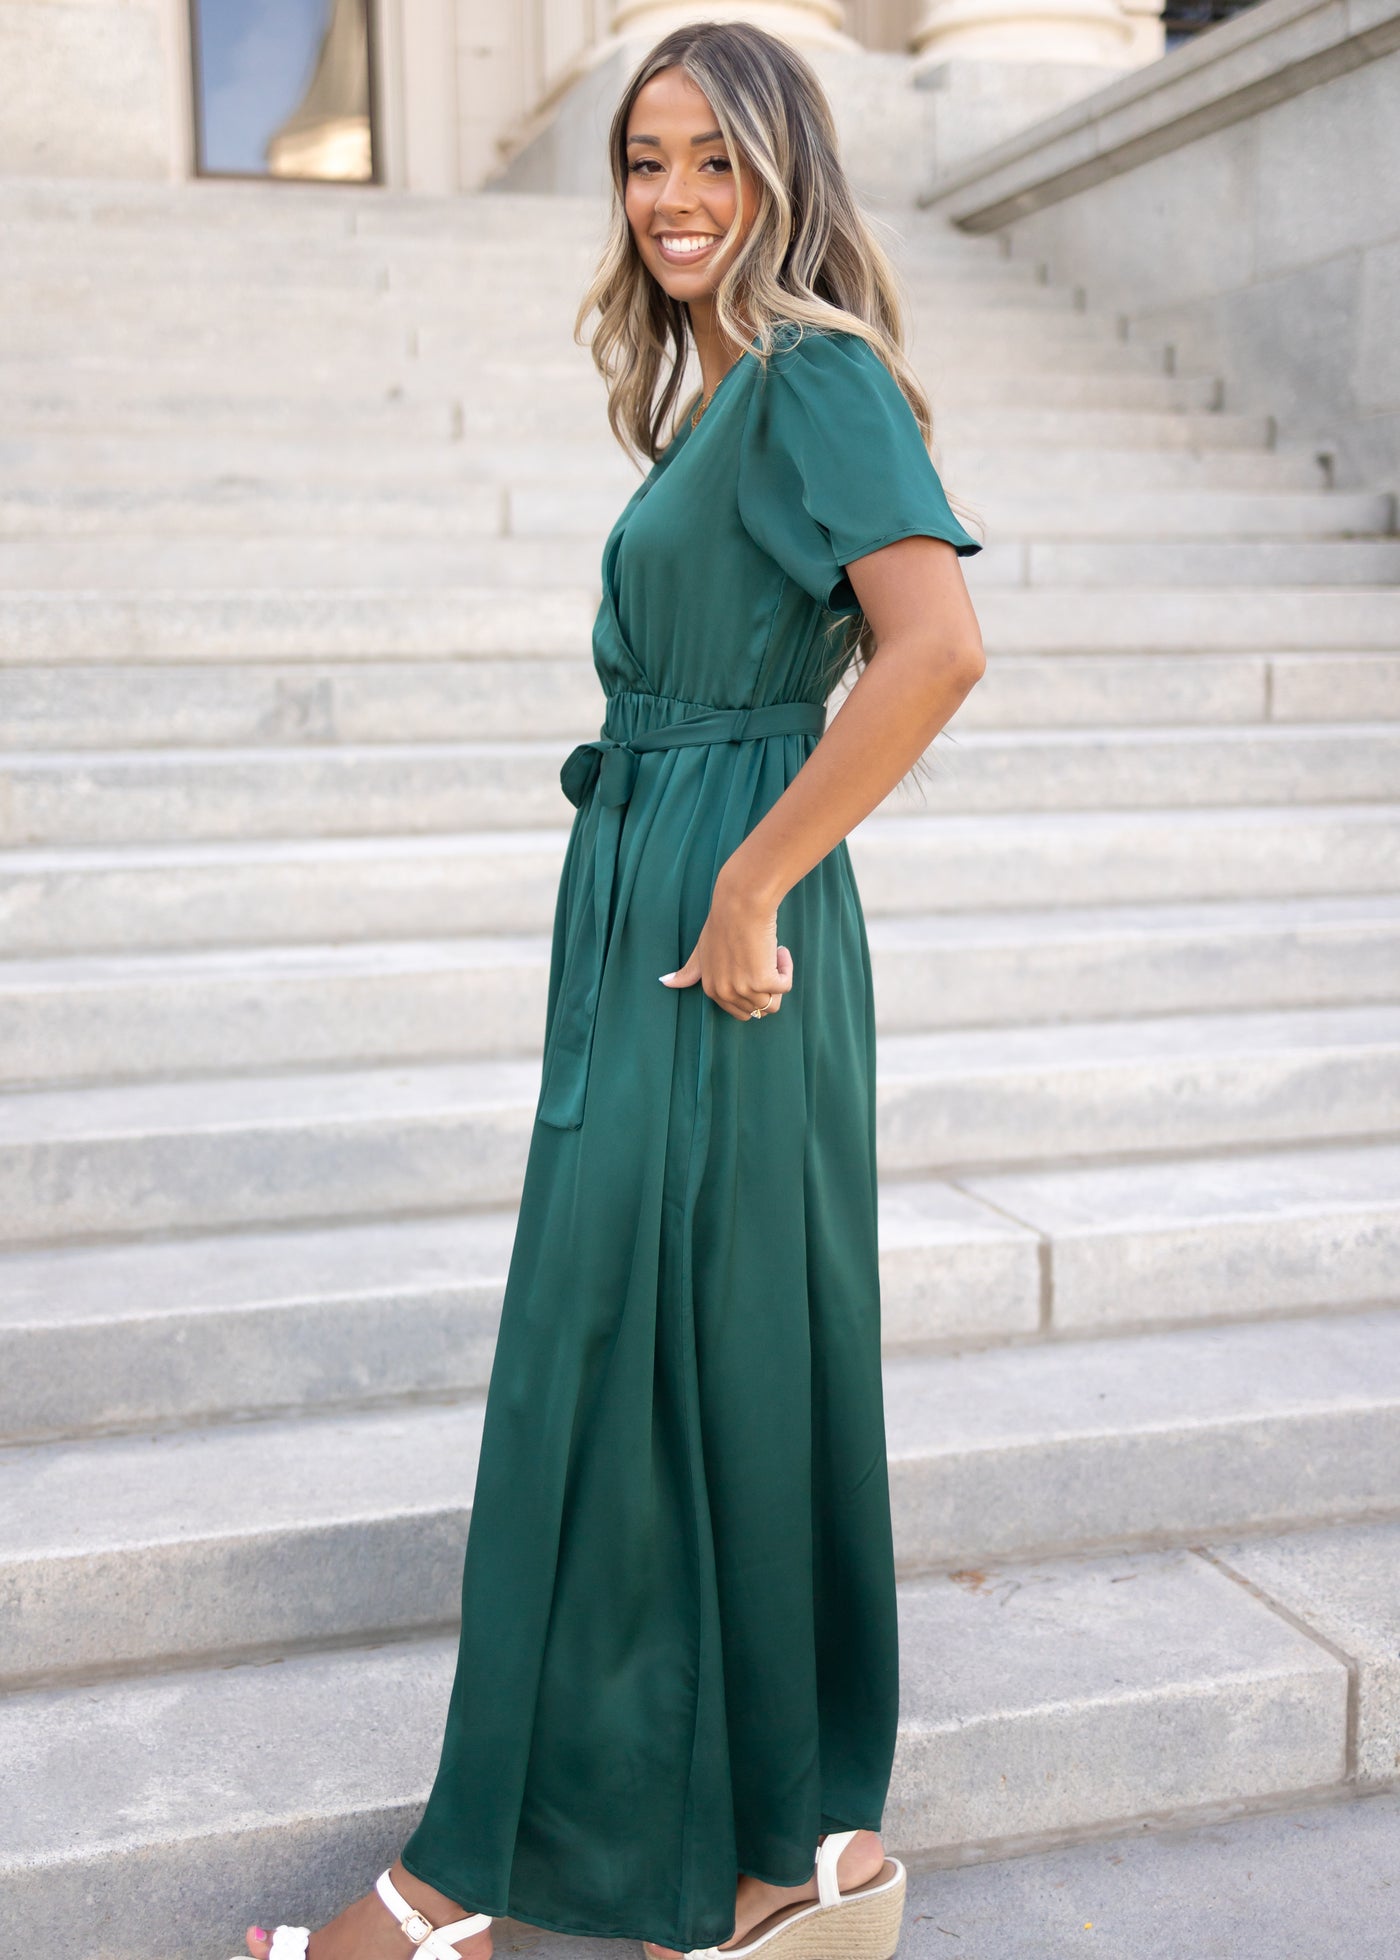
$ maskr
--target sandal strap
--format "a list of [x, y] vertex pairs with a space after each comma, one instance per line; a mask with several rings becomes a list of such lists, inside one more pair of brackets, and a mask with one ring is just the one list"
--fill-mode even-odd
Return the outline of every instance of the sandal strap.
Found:
[[[461, 1960], [456, 1951], [456, 1942], [484, 1930], [492, 1924], [492, 1916], [478, 1913], [435, 1928], [420, 1911], [412, 1907], [393, 1883], [390, 1872], [387, 1868], [376, 1882], [375, 1890], [406, 1936], [416, 1947], [421, 1960]], [[287, 1960], [301, 1960], [301, 1956], [289, 1955]]]
[[305, 1960], [311, 1929], [281, 1925], [274, 1930], [268, 1960]]
[[818, 1846], [816, 1861], [819, 1901], [822, 1906], [835, 1905], [841, 1898], [837, 1869], [841, 1853], [857, 1834], [856, 1829], [828, 1834]]

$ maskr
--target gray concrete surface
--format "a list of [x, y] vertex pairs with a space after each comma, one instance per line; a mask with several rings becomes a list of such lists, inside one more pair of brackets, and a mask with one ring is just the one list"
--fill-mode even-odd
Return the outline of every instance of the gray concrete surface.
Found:
[[[1143, 1830], [1059, 1850], [910, 1876], [899, 1960], [1212, 1960], [1393, 1960], [1400, 1947], [1400, 1792], [1221, 1822]], [[639, 1949], [626, 1943], [561, 1939], [509, 1920], [494, 1929], [495, 1952], [551, 1960], [634, 1960]]]

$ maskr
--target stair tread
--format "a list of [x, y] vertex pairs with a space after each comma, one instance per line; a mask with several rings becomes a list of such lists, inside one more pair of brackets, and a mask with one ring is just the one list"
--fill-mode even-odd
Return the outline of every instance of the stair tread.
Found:
[[[1244, 1701], [1278, 1715], [1256, 1763], [1235, 1754], [1234, 1790], [1221, 1790], [1173, 1750], [1143, 1748], [1142, 1772], [1163, 1805], [1247, 1791], [1260, 1771], [1283, 1788], [1340, 1775], [1346, 1686], [1344, 1665], [1201, 1557], [1181, 1552], [1048, 1562], [904, 1583], [899, 1590], [904, 1699], [893, 1819], [903, 1848], [939, 1751], [954, 1751], [959, 1773], [992, 1771], [1007, 1724], [1051, 1740], [1066, 1709], [1103, 1725], [1083, 1737], [1094, 1771], [1104, 1772], [1128, 1710], [1160, 1728], [1176, 1703]], [[449, 1637], [288, 1657], [275, 1666], [244, 1665], [14, 1696], [0, 1705], [0, 1739], [24, 1801], [3, 1837], [12, 1880], [31, 1869], [148, 1853], [152, 1848], [418, 1804], [432, 1778], [456, 1643]]]
[[[884, 1367], [889, 1455], [895, 1468], [928, 1460], [973, 1459], [1130, 1437], [1146, 1450], [1159, 1438], [1203, 1439], [1207, 1431], [1280, 1430], [1337, 1412], [1385, 1411], [1400, 1423], [1400, 1308], [1261, 1324], [1181, 1329], [1100, 1340], [1022, 1344], [963, 1354], [887, 1356]], [[231, 1423], [132, 1436], [30, 1444], [6, 1450], [0, 1494], [0, 1565], [266, 1534], [465, 1507], [471, 1499], [482, 1414], [479, 1399], [446, 1406], [423, 1405]], [[1400, 1510], [1399, 1470], [1392, 1499]]]
[[[188, 1081], [106, 1085], [77, 1089], [40, 1089], [12, 1094], [0, 1109], [0, 1144], [168, 1128], [214, 1129], [245, 1124], [321, 1121], [372, 1122], [428, 1110], [462, 1111], [534, 1100], [540, 1068], [534, 1059], [423, 1063], [257, 1074], [205, 1075]], [[1126, 1020], [888, 1035], [881, 1042], [880, 1075], [886, 1084], [1039, 1068], [1081, 1068], [1354, 1050], [1400, 1043], [1400, 1003], [1363, 1006], [1147, 1017]]]
[[[1148, 940], [1196, 934], [1206, 937], [1388, 926], [1400, 922], [1400, 891], [1271, 899], [1233, 899], [932, 914], [883, 915], [868, 922], [871, 950], [912, 950], [1087, 943], [1119, 938]], [[69, 989], [136, 983], [144, 979], [276, 982], [279, 978], [469, 970], [549, 962], [549, 934], [483, 933], [474, 935], [322, 942], [302, 941], [233, 947], [198, 947], [0, 959], [0, 991], [45, 987]]]

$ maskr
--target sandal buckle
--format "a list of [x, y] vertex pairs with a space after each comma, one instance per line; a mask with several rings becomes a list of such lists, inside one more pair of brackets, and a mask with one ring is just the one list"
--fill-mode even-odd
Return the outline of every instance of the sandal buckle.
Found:
[[436, 1930], [421, 1912], [414, 1910], [400, 1922], [401, 1929], [415, 1947], [421, 1944]]

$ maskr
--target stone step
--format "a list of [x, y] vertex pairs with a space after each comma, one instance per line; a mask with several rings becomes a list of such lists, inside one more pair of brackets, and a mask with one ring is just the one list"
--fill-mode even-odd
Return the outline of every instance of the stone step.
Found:
[[[0, 1511], [0, 1558], [9, 1580], [0, 1610], [0, 1689], [14, 1690], [76, 1674], [196, 1664], [208, 1658], [422, 1633], [455, 1619], [484, 1405], [479, 1401], [21, 1447], [8, 1452]], [[947, 1569], [967, 1562], [1173, 1545], [1221, 1532], [1272, 1530], [1400, 1509], [1400, 1310], [951, 1355], [890, 1357], [884, 1371], [895, 1555], [901, 1573]]]
[[[1301, 492], [1218, 490], [1136, 492], [1104, 488], [1066, 496], [1065, 491], [997, 492], [989, 506], [997, 541], [1071, 539], [1078, 545], [1097, 545], [1101, 538], [1152, 544], [1169, 539], [1219, 539], [1233, 551], [1252, 539], [1297, 539], [1305, 544], [1333, 537], [1388, 537], [1394, 530], [1394, 498], [1383, 492]], [[564, 484], [521, 484], [508, 492], [508, 526], [513, 532], [606, 537], [620, 508], [614, 492]], [[964, 476], [962, 502], [981, 502], [972, 480]], [[195, 525], [199, 512], [184, 506], [183, 525]], [[390, 524], [403, 507], [394, 501], [387, 506]], [[81, 521], [93, 523], [85, 509]]]
[[[146, 551], [158, 540], [220, 538], [260, 541], [353, 536], [361, 546], [369, 538], [586, 537], [599, 548], [627, 497], [618, 488], [531, 482], [508, 487], [484, 482], [455, 484], [433, 491], [308, 490], [305, 485], [205, 485], [198, 491], [94, 489], [90, 485], [0, 493], [0, 541], [127, 539]], [[1203, 490], [1135, 494], [1105, 489], [1071, 498], [1048, 492], [994, 494], [999, 539], [1200, 538], [1357, 537], [1392, 533], [1395, 500], [1389, 493]]]
[[[145, 588], [222, 589], [233, 576], [246, 588], [344, 587], [359, 578], [380, 588], [449, 586], [465, 578], [536, 590], [579, 585], [597, 576], [602, 534], [433, 537], [332, 535], [172, 536], [140, 534], [0, 539], [0, 590], [103, 588], [133, 592]], [[1173, 565], [1192, 587], [1265, 585], [1400, 586], [1400, 540], [1387, 537], [1288, 537], [1231, 536], [1122, 539], [1002, 535], [989, 536], [969, 575], [980, 594], [997, 586], [1070, 588], [1167, 585]]]
[[[1273, 587], [1319, 585], [1400, 585], [1400, 538], [1279, 538], [1219, 536], [1169, 539], [1029, 538], [1023, 546], [1023, 584], [1058, 588], [1168, 585], [1174, 568], [1182, 584], [1202, 590], [1215, 586], [1237, 588], [1252, 582]], [[988, 582], [1007, 579], [1007, 570], [991, 561], [990, 539]]]
[[[451, 536], [355, 535], [169, 536], [145, 530], [139, 534], [0, 539], [0, 590], [19, 591], [48, 587], [54, 590], [219, 590], [235, 578], [244, 589], [278, 590], [300, 586], [349, 587], [359, 579], [380, 588], [414, 591], [474, 580], [533, 593], [583, 586], [597, 579], [603, 534], [501, 536], [487, 532]], [[1335, 541], [1337, 582], [1350, 575], [1356, 549], [1389, 550], [1385, 541]], [[1315, 554], [1327, 545], [1295, 545], [1303, 572], [1326, 569]], [[990, 550], [991, 575], [1009, 583], [1015, 572], [1008, 555], [998, 567]]]
[[[114, 234], [128, 228], [153, 228], [162, 239], [188, 230], [195, 238], [208, 238], [213, 228], [226, 240], [251, 236], [254, 247], [279, 228], [303, 243], [319, 237], [338, 244], [357, 236], [384, 233], [396, 239], [421, 235], [446, 242], [485, 236], [518, 236], [523, 218], [538, 235], [563, 234], [603, 214], [603, 200], [594, 194], [531, 194], [502, 191], [448, 198], [349, 185], [281, 185], [205, 177], [174, 186], [164, 182], [106, 177], [92, 179], [14, 175], [0, 180], [0, 211], [11, 226], [35, 225], [52, 237]], [[938, 220], [926, 232], [912, 219], [910, 233], [933, 244], [946, 235], [956, 241], [964, 236]]]
[[[68, 432], [121, 433], [129, 439], [176, 433], [184, 425], [217, 434], [268, 429], [318, 442], [332, 430], [359, 440], [435, 443], [502, 437], [599, 437], [606, 426], [602, 385], [574, 395], [555, 385], [503, 401], [480, 389], [468, 373], [454, 396], [425, 401], [368, 397], [353, 403], [292, 393], [252, 401], [230, 401], [194, 394], [136, 403], [110, 396], [91, 402], [63, 398], [61, 393], [9, 403], [3, 415], [11, 435], [60, 435]], [[964, 444], [1046, 443], [1139, 448], [1261, 448], [1271, 442], [1272, 421], [1261, 413], [1197, 407], [1061, 406], [1033, 401], [1010, 406], [1002, 394], [980, 402], [944, 401], [940, 424], [943, 439]]]
[[[328, 249], [353, 250], [355, 241], [379, 240], [396, 250], [437, 253], [489, 238], [517, 239], [526, 228], [533, 239], [567, 240], [585, 226], [605, 223], [608, 204], [602, 194], [512, 192], [496, 187], [481, 193], [442, 197], [350, 185], [276, 184], [206, 178], [175, 185], [151, 181], [13, 176], [0, 180], [0, 216], [17, 233], [30, 226], [56, 246], [67, 238], [78, 255], [89, 238], [115, 237], [135, 244], [144, 230], [184, 246], [217, 236], [228, 250], [246, 247], [255, 257], [271, 237], [286, 236], [302, 250], [319, 243]], [[882, 214], [883, 235], [903, 261], [936, 264], [947, 258], [979, 259], [992, 264], [1022, 265], [996, 241], [969, 235], [935, 214], [901, 207]]]
[[1268, 415], [1228, 410], [1135, 410], [1110, 408], [967, 405], [948, 400], [939, 407], [937, 433], [951, 455], [974, 446], [1043, 445], [1132, 449], [1173, 448], [1191, 449], [1267, 448], [1274, 439], [1274, 423]]
[[[476, 385], [491, 395], [495, 407], [523, 413], [539, 394], [568, 417], [603, 413], [604, 389], [589, 360], [558, 336], [552, 342], [554, 352], [521, 350], [508, 362], [483, 350], [455, 348], [450, 356], [410, 359], [396, 349], [379, 358], [343, 357], [328, 350], [300, 360], [288, 349], [269, 376], [269, 361], [236, 354], [169, 361], [153, 376], [149, 359], [110, 357], [67, 368], [56, 378], [52, 350], [42, 359], [9, 358], [0, 362], [0, 415], [20, 429], [79, 415], [109, 426], [115, 414], [125, 422], [163, 420], [172, 413], [218, 423], [234, 406], [254, 424], [273, 417], [282, 424], [326, 410], [351, 421], [380, 414], [386, 403], [428, 413]], [[984, 358], [952, 367], [938, 389], [938, 403], [947, 411], [1021, 404], [1038, 409], [1214, 411], [1219, 405], [1220, 383], [1213, 375], [1138, 372], [1107, 362], [1077, 372], [1048, 364], [1007, 371]]]
[[[0, 1106], [0, 1244], [22, 1244], [334, 1219], [411, 1210], [419, 1213], [516, 1202], [540, 1078], [534, 1061], [475, 1060], [20, 1092]], [[1380, 1138], [1395, 1133], [1400, 1082], [1400, 1007], [1370, 1006], [1151, 1018], [885, 1036], [876, 1093], [881, 1164], [887, 1175], [1009, 1168], [1098, 1158]]]
[[896, 1559], [907, 1570], [1086, 1550], [1196, 1542], [1212, 1532], [1265, 1530], [1400, 1510], [1400, 1310], [1365, 1313], [996, 1349], [960, 1356], [909, 1356], [886, 1362], [885, 1393]]
[[1400, 1060], [1400, 1006], [1372, 1006], [1152, 1018], [885, 1036], [877, 1095], [882, 1168], [892, 1174], [1070, 1162], [1097, 1158], [1390, 1136], [1396, 1132]]
[[[192, 314], [187, 290], [174, 300], [153, 288], [143, 315], [136, 295], [116, 293], [111, 310], [55, 305], [41, 289], [31, 294], [31, 308], [0, 321], [0, 377], [10, 366], [63, 359], [66, 369], [121, 374], [138, 371], [142, 353], [179, 373], [208, 373], [222, 360], [238, 371], [308, 371], [317, 376], [408, 363], [407, 373], [455, 373], [476, 360], [502, 357], [582, 361], [587, 374], [595, 373], [586, 353], [591, 327], [573, 339], [575, 295], [536, 295], [522, 312], [489, 307], [480, 317], [455, 316], [448, 326], [414, 291], [391, 290], [364, 296], [354, 307], [320, 302], [315, 294], [288, 292], [272, 308], [245, 309], [233, 320], [219, 307]], [[915, 317], [904, 350], [937, 401], [964, 371], [986, 370], [996, 360], [1022, 373], [1164, 375], [1174, 372], [1164, 341], [1121, 340], [1101, 314], [1085, 332], [1080, 314], [1054, 315], [1005, 309], [931, 323]]]
[[[329, 1228], [307, 1227], [0, 1254], [0, 1436], [11, 1441], [207, 1421], [222, 1417], [367, 1405], [411, 1398], [460, 1396], [485, 1390], [515, 1221], [513, 1210], [355, 1221]], [[882, 1314], [885, 1343], [892, 1350], [963, 1339], [986, 1341], [1035, 1335], [1040, 1324], [1038, 1235], [944, 1182], [910, 1179], [881, 1191]], [[1337, 1202], [1334, 1253], [1352, 1220], [1361, 1217], [1368, 1172], [1364, 1163], [1354, 1177], [1355, 1207]], [[1369, 1286], [1358, 1226], [1338, 1279]], [[1389, 1229], [1382, 1203], [1365, 1215], [1376, 1234]], [[1333, 1184], [1352, 1190], [1340, 1171]]]
[[[889, 1849], [905, 1859], [951, 1863], [1083, 1835], [1348, 1790], [1357, 1762], [1348, 1745], [1348, 1653], [1357, 1652], [1359, 1732], [1368, 1742], [1384, 1724], [1393, 1675], [1382, 1645], [1397, 1589], [1394, 1531], [1308, 1533], [1295, 1562], [1327, 1560], [1306, 1607], [1320, 1622], [1346, 1621], [1342, 1655], [1253, 1591], [1211, 1548], [999, 1565], [900, 1586], [901, 1720], [885, 1830]], [[436, 1764], [457, 1643], [448, 1636], [10, 1697], [0, 1708], [0, 1743], [23, 1798], [7, 1822], [0, 1930], [17, 1951], [36, 1922], [52, 1943], [116, 1960], [150, 1960], [178, 1924], [182, 1953], [230, 1954], [250, 1919], [320, 1924], [365, 1890], [367, 1878], [392, 1860], [420, 1811]], [[1290, 1558], [1288, 1538], [1246, 1546], [1257, 1557]]]
[[1309, 807], [1301, 802], [1294, 806], [1148, 812], [1045, 813], [1032, 819], [996, 815], [870, 819], [852, 835], [850, 846], [867, 915], [879, 917], [918, 911], [987, 910], [1040, 903], [1048, 890], [1065, 906], [1391, 891], [1400, 879], [1400, 838], [1392, 831], [1400, 810], [1392, 805]]
[[[0, 819], [0, 844], [13, 847], [373, 834], [556, 825], [573, 813], [558, 784], [563, 744], [509, 740], [128, 750], [18, 751], [0, 755], [8, 790]], [[906, 778], [878, 807], [882, 814], [1017, 812], [1267, 804], [1286, 800], [1359, 803], [1388, 796], [1400, 781], [1400, 723], [1331, 723], [1230, 727], [971, 731], [941, 736], [926, 753], [927, 779]]]
[[[545, 1020], [549, 954], [548, 935], [358, 942], [0, 962], [0, 1083], [36, 1086], [212, 1072], [528, 1054], [538, 1049]], [[875, 918], [868, 923], [881, 1033], [1105, 1018], [1133, 1014], [1358, 1004], [1387, 1000], [1400, 970], [1400, 896], [1390, 895]]]
[[[332, 325], [350, 309], [376, 306], [381, 297], [443, 323], [458, 320], [505, 330], [513, 313], [538, 321], [552, 317], [572, 329], [580, 303], [605, 247], [602, 238], [555, 246], [544, 253], [530, 232], [515, 240], [485, 242], [458, 254], [407, 256], [378, 250], [310, 254], [294, 243], [271, 243], [255, 258], [192, 250], [180, 263], [180, 276], [198, 296], [195, 317], [268, 318], [285, 306], [296, 315], [324, 316]], [[149, 256], [124, 245], [110, 254], [55, 255], [46, 244], [7, 254], [7, 287], [17, 308], [85, 315], [93, 320], [99, 349], [105, 318], [148, 304], [156, 316], [174, 317], [181, 290], [169, 277], [169, 246], [161, 243]], [[963, 327], [968, 313], [1013, 313], [1033, 317], [1078, 313], [1072, 289], [1023, 278], [1004, 262], [973, 260], [947, 263], [933, 279], [916, 269], [909, 285], [913, 309], [936, 333], [945, 322]]]
[[1071, 650], [1241, 652], [1254, 648], [1282, 651], [1359, 650], [1393, 651], [1400, 636], [1400, 589], [1338, 585], [1328, 589], [1280, 584], [1271, 588], [1173, 585], [1169, 582], [1151, 587], [1043, 586], [1016, 591], [993, 585], [977, 591], [977, 611], [989, 656]]
[[[144, 663], [0, 667], [0, 728], [10, 749], [83, 749], [364, 742], [378, 743], [550, 736], [572, 741], [596, 735], [605, 706], [591, 662], [572, 653], [551, 658], [507, 657], [158, 665]], [[1167, 725], [1400, 721], [1400, 653], [1010, 655], [996, 657], [950, 726], [953, 737], [975, 731]], [[844, 696], [844, 686], [832, 697], [831, 717]]]
[[[1181, 1954], [1225, 1953], [1310, 1955], [1344, 1951], [1351, 1960], [1392, 1960], [1395, 1892], [1400, 1888], [1400, 1791], [1381, 1790], [1348, 1800], [1285, 1798], [1272, 1810], [1163, 1825], [1148, 1819], [1132, 1832], [950, 1868], [939, 1866], [909, 1872], [904, 1925], [931, 1923], [966, 1954], [1030, 1952], [1039, 1960], [1078, 1960], [1088, 1929], [1103, 1943], [1106, 1927], [1118, 1951], [1137, 1960], [1178, 1960]], [[585, 1941], [541, 1934], [538, 1949], [545, 1960], [587, 1960]]]
[[[0, 499], [0, 561], [12, 581], [29, 565], [34, 583], [88, 569], [109, 585], [130, 581], [124, 562], [109, 551], [114, 538], [150, 570], [207, 570], [234, 540], [238, 567], [274, 565], [289, 585], [310, 580], [333, 542], [342, 539], [373, 566], [395, 563], [405, 541], [453, 540], [453, 550], [475, 539], [586, 539], [593, 554], [579, 576], [592, 576], [598, 553], [629, 493], [624, 483], [600, 488], [467, 481], [430, 492], [373, 496], [356, 492], [310, 492], [303, 486], [236, 484], [229, 491], [214, 482], [186, 490], [25, 490]], [[1237, 583], [1245, 580], [1254, 542], [1288, 538], [1307, 551], [1322, 541], [1386, 538], [1392, 529], [1392, 497], [1363, 494], [1202, 490], [1137, 496], [1101, 492], [1071, 499], [1044, 493], [994, 500], [998, 544], [1022, 538], [1036, 548], [1052, 539], [1095, 547], [1113, 538], [1120, 556], [1128, 540], [1158, 556], [1168, 540], [1211, 541], [1217, 558], [1226, 550], [1242, 564]], [[1024, 574], [1042, 572], [1034, 554]], [[427, 564], [460, 563], [434, 557]]]
[[[279, 431], [143, 431], [139, 443], [96, 428], [31, 435], [0, 431], [0, 460], [7, 484], [68, 489], [73, 483], [202, 495], [236, 482], [285, 494], [356, 486], [362, 495], [422, 494], [426, 486], [475, 488], [480, 481], [508, 487], [521, 479], [592, 490], [621, 489], [618, 508], [642, 475], [608, 436], [601, 417], [597, 426], [578, 435], [511, 434], [428, 445], [330, 428], [311, 437]], [[1020, 440], [1012, 429], [998, 442], [979, 442], [943, 432], [941, 413], [935, 421], [936, 458], [953, 493], [975, 482], [997, 499], [1045, 490], [1068, 503], [1091, 491], [1136, 495], [1153, 490], [1326, 491], [1325, 473], [1314, 450], [1254, 448], [1113, 447], [1076, 441], [1070, 431], [1060, 447]]]
[[[0, 941], [13, 956], [152, 949], [549, 931], [567, 833], [561, 829], [484, 833], [0, 852]], [[998, 816], [871, 817], [854, 832], [849, 843], [867, 918], [1040, 906], [1050, 891], [1067, 907], [1400, 892], [1400, 805], [1277, 807]]]
[[[515, 1220], [509, 1208], [471, 1214], [355, 1220], [333, 1227], [300, 1227], [0, 1253], [0, 1436], [11, 1442], [359, 1406], [485, 1391]], [[887, 1354], [990, 1344], [1397, 1304], [1400, 1249], [1400, 1144], [1295, 1150], [965, 1178], [960, 1186], [932, 1179], [885, 1180], [880, 1193], [882, 1336]]]
[[[941, 411], [935, 405], [934, 456], [954, 495], [978, 485], [978, 498], [1001, 517], [1003, 507], [1029, 495], [1049, 493], [1057, 506], [1072, 511], [1081, 497], [1112, 493], [1111, 501], [1161, 498], [1185, 491], [1198, 495], [1231, 492], [1329, 491], [1327, 476], [1316, 452], [1305, 448], [1215, 449], [1196, 451], [1156, 446], [1114, 448], [1068, 441], [1060, 448], [1040, 443], [1018, 443], [1010, 433], [1003, 443], [979, 443], [944, 429]], [[106, 467], [115, 468], [119, 459], [109, 456]]]
[[[496, 585], [419, 592], [337, 588], [276, 591], [0, 593], [0, 666], [79, 662], [252, 661], [313, 658], [422, 659], [484, 654], [575, 655], [586, 658], [599, 598], [596, 567], [590, 586], [529, 591]], [[1400, 589], [1332, 588], [1028, 588], [989, 584], [977, 590], [978, 618], [990, 662], [1008, 654], [1097, 653], [1379, 652], [1393, 655], [1400, 642]]]
[[959, 1188], [995, 1209], [1008, 1223], [1035, 1230], [1047, 1252], [1045, 1326], [1054, 1332], [1100, 1334], [1144, 1325], [1253, 1317], [1400, 1302], [1400, 1145], [1388, 1144], [1088, 1167], [967, 1177]]

